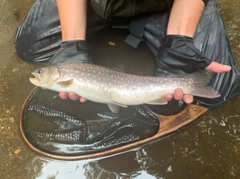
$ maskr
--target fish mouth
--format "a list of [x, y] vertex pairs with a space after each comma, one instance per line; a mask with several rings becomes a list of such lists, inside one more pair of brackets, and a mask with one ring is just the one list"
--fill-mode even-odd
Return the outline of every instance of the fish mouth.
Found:
[[42, 87], [41, 81], [42, 81], [38, 74], [37, 74], [33, 72], [32, 74], [34, 77], [29, 78], [29, 81], [33, 84], [39, 86], [41, 84]]
[[40, 79], [36, 78], [32, 78], [34, 77], [30, 78], [29, 77], [30, 82], [35, 83], [36, 82], [40, 82]]
[[38, 74], [37, 74], [33, 72], [32, 75], [35, 77], [29, 78], [31, 81], [35, 81], [40, 82], [41, 80], [41, 79]]

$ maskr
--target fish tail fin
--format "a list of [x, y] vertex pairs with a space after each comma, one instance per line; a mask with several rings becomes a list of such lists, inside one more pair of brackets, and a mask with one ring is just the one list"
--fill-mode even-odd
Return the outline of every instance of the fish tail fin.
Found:
[[216, 98], [220, 96], [219, 92], [218, 92], [211, 87], [210, 86], [206, 86], [209, 84], [211, 75], [212, 74], [211, 72], [206, 70], [204, 70], [188, 75], [188, 77], [192, 79], [194, 83], [194, 87], [192, 91], [192, 95], [200, 97], [211, 98]]

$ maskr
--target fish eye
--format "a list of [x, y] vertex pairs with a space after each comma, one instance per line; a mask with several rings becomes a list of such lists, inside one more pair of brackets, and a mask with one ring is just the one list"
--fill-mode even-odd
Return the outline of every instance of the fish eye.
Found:
[[42, 69], [38, 69], [37, 72], [39, 74], [41, 74], [43, 70]]

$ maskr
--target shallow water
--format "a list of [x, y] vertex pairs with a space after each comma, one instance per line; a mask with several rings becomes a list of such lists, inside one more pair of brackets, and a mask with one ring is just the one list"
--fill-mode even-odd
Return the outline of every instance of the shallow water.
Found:
[[[29, 179], [35, 179], [96, 178], [102, 179], [111, 178], [136, 178], [140, 179], [153, 178], [175, 178], [199, 178], [224, 179], [237, 178], [240, 174], [240, 163], [239, 159], [240, 141], [240, 108], [239, 110], [240, 97], [237, 97], [214, 109], [193, 123], [165, 138], [133, 151], [103, 159], [79, 161], [60, 161], [47, 158], [37, 154], [28, 148], [21, 137], [19, 129], [19, 118], [22, 104], [33, 87], [28, 81], [29, 74], [37, 67], [21, 61], [15, 52], [14, 43], [15, 30], [20, 25], [28, 11], [34, 1], [30, 0], [19, 1], [15, 0], [10, 1], [2, 0], [0, 3], [0, 25], [1, 29], [0, 34], [0, 100], [1, 104], [0, 113], [0, 175], [2, 179], [20, 179], [24, 178]], [[218, 0], [218, 4], [230, 38], [237, 65], [239, 68], [240, 46], [239, 44], [240, 38], [239, 30], [240, 26], [240, 4], [239, 0]], [[119, 66], [124, 70], [128, 71], [127, 67], [120, 63], [114, 65]], [[146, 70], [150, 73], [152, 67]], [[110, 59], [105, 63], [111, 63]], [[135, 63], [134, 60], [128, 64]], [[139, 68], [145, 67], [141, 65]]]

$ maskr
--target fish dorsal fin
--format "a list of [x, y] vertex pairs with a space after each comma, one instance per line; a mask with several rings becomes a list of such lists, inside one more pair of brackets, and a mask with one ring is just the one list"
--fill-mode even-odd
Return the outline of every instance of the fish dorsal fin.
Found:
[[72, 79], [68, 79], [70, 80], [58, 81], [56, 82], [57, 84], [62, 86], [66, 87], [70, 86], [73, 82], [75, 80]]
[[149, 101], [144, 104], [157, 105], [163, 105], [168, 103], [168, 101], [163, 97], [161, 98], [160, 98], [150, 101]]

